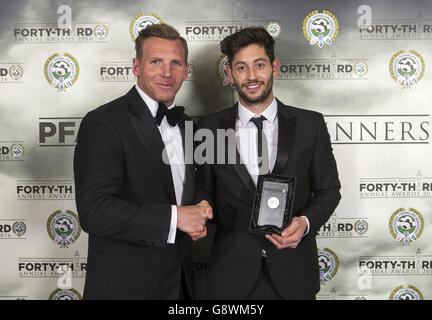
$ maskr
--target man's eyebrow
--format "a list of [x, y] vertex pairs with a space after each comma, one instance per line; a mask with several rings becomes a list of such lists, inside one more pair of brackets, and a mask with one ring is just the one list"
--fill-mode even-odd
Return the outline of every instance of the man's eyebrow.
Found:
[[[269, 60], [263, 57], [261, 57], [254, 60], [254, 62], [257, 62], [262, 61], [266, 62]], [[239, 64], [246, 64], [246, 62], [242, 61], [238, 61], [234, 63], [234, 67], [235, 66]]]
[[235, 66], [239, 64], [246, 64], [246, 63], [242, 61], [238, 61], [234, 63], [234, 67]]

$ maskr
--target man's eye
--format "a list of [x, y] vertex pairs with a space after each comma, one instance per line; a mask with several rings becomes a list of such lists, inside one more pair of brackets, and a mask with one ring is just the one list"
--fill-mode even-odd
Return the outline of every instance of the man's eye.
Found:
[[262, 63], [258, 64], [257, 63], [257, 68], [260, 69], [264, 68], [264, 64]]
[[160, 61], [160, 60], [155, 59], [150, 61], [152, 62], [150, 63], [154, 64], [158, 64]]

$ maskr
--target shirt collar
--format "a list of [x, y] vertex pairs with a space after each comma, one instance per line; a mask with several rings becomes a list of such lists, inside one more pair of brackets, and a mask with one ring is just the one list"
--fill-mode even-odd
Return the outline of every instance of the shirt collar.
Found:
[[[141, 97], [142, 98], [149, 109], [153, 117], [155, 117], [159, 106], [159, 103], [151, 98], [136, 84], [135, 87]], [[170, 106], [168, 106], [168, 109], [170, 109], [174, 107], [175, 106], [175, 102]]]
[[252, 117], [258, 117], [261, 115], [265, 117], [270, 123], [273, 123], [276, 117], [277, 113], [277, 102], [275, 98], [274, 97], [270, 105], [260, 114], [256, 114], [247, 109], [247, 108], [240, 103], [240, 100], [238, 103], [238, 118], [245, 127]]

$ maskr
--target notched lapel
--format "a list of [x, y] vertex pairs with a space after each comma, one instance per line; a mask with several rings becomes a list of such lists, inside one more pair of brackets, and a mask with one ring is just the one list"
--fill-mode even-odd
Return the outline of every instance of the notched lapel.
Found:
[[161, 173], [164, 185], [170, 199], [171, 203], [176, 204], [176, 200], [171, 170], [170, 166], [165, 164], [162, 158], [162, 154], [165, 146], [164, 145], [159, 131], [155, 123], [150, 111], [145, 103], [139, 95], [135, 88], [133, 88], [128, 92], [127, 96], [129, 104], [129, 113], [128, 115], [133, 128], [150, 155], [155, 165]]
[[[235, 141], [236, 145], [236, 163], [231, 165], [239, 177], [246, 188], [252, 192], [255, 192], [256, 187], [245, 165], [239, 162], [241, 158], [237, 148], [237, 144]], [[235, 130], [235, 125], [238, 111], [238, 104], [236, 104], [232, 107], [232, 111], [228, 117], [219, 120], [219, 129], [229, 130], [231, 129]], [[229, 146], [227, 141], [225, 141], [225, 161], [229, 160], [228, 155]]]
[[289, 113], [288, 108], [279, 101], [278, 102], [278, 143], [276, 163], [272, 172], [274, 174], [282, 174], [285, 165], [291, 153], [295, 140], [296, 118]]

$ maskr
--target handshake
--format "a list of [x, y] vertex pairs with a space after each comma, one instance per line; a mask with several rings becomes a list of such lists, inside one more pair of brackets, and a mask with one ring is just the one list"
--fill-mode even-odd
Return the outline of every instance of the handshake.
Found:
[[208, 219], [212, 219], [213, 215], [212, 208], [206, 200], [202, 200], [200, 203], [195, 206], [181, 206], [177, 207], [177, 228], [186, 233], [195, 241], [204, 237], [207, 235], [206, 223]]

